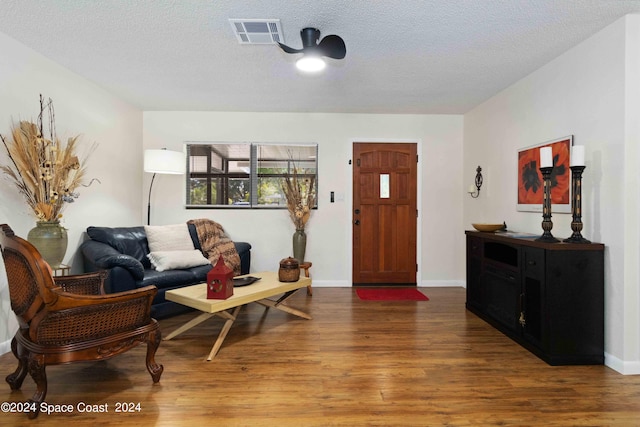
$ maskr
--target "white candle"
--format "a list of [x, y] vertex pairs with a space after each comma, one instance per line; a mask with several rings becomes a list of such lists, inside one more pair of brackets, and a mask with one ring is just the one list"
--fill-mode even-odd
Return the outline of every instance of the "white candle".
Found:
[[577, 145], [572, 147], [571, 151], [571, 155], [570, 166], [585, 166], [585, 147], [582, 145]]
[[476, 189], [476, 186], [474, 185], [470, 185], [468, 189], [468, 192], [471, 193], [475, 193]]
[[552, 167], [553, 165], [552, 154], [552, 148], [550, 147], [544, 147], [540, 148], [540, 167]]

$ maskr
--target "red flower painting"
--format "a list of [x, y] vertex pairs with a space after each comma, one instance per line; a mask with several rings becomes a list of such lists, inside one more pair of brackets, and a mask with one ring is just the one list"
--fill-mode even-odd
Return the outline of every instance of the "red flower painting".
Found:
[[566, 138], [561, 140], [524, 150], [518, 152], [518, 205], [541, 205], [543, 200], [543, 184], [542, 175], [540, 171], [540, 148], [549, 146], [552, 147], [553, 169], [551, 176], [551, 198], [552, 204], [570, 204], [570, 156], [571, 138]]

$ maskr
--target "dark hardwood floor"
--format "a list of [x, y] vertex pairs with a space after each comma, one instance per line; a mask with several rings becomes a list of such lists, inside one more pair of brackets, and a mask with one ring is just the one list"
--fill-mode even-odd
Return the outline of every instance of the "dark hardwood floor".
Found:
[[[264, 426], [402, 426], [474, 425], [619, 426], [640, 425], [640, 376], [624, 376], [604, 366], [549, 366], [465, 309], [465, 291], [461, 288], [422, 288], [430, 302], [382, 302], [360, 301], [351, 288], [315, 288], [312, 298], [300, 291], [288, 303], [311, 314], [314, 320], [306, 320], [255, 304], [244, 307], [215, 360], [204, 361], [224, 321], [214, 318], [170, 341], [162, 342], [155, 359], [165, 367], [160, 383], [154, 385], [145, 368], [144, 346], [107, 361], [48, 367], [48, 405], [73, 405], [73, 413], [42, 414], [35, 420], [28, 420], [25, 414], [0, 413], [0, 425], [120, 426], [196, 426], [201, 425]], [[28, 376], [21, 391], [11, 392], [7, 383], [0, 384], [0, 402], [15, 402], [28, 400], [36, 387]], [[195, 315], [187, 314], [160, 321], [165, 335]], [[13, 354], [0, 355], [0, 374], [3, 378], [15, 369]], [[94, 405], [108, 405], [109, 413], [81, 413], [76, 409], [79, 402]], [[116, 413], [116, 405], [127, 402], [140, 405], [130, 413]]]

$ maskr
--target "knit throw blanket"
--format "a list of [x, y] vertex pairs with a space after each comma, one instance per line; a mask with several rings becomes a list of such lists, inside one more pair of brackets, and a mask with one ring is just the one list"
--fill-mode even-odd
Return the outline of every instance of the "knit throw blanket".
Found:
[[240, 275], [241, 271], [240, 258], [236, 250], [233, 242], [226, 234], [222, 226], [214, 221], [207, 219], [197, 219], [188, 221], [188, 224], [194, 224], [201, 246], [204, 256], [215, 266], [221, 254], [226, 266], [233, 270], [235, 276]]

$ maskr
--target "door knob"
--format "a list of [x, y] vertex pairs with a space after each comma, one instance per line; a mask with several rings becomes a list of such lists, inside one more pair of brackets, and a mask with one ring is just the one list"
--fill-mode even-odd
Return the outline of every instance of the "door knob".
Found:
[[355, 209], [354, 213], [355, 211], [355, 214], [359, 214], [360, 213], [360, 209]]
[[354, 222], [355, 225], [359, 225], [360, 224], [360, 220], [356, 219]]

